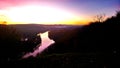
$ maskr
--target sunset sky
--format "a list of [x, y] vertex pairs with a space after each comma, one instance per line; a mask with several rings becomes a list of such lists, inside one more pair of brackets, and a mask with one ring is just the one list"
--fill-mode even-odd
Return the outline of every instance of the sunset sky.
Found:
[[86, 24], [90, 21], [92, 21], [95, 15], [104, 14], [107, 16], [105, 17], [109, 17], [114, 15], [119, 8], [120, 10], [120, 0], [0, 0], [0, 21], [7, 21], [9, 25], [10, 24], [25, 24], [29, 23], [42, 24]]

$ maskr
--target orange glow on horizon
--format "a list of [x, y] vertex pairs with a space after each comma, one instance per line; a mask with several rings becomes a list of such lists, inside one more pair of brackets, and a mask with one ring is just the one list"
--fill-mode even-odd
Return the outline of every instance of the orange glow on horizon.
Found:
[[[31, 5], [29, 6], [14, 7], [7, 9], [8, 10], [4, 11], [4, 15], [8, 18], [7, 23], [8, 24], [32, 24], [30, 23], [35, 24], [73, 24], [71, 25], [76, 24], [86, 24], [87, 21], [83, 19], [81, 15], [81, 17], [74, 14], [68, 11], [56, 8], [45, 6], [37, 6]], [[77, 23], [80, 22], [82, 23]]]

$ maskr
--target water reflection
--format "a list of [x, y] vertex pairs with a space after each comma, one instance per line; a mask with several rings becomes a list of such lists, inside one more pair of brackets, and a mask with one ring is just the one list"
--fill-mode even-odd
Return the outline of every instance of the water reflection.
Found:
[[35, 51], [31, 53], [31, 52], [26, 54], [26, 55], [23, 56], [23, 58], [27, 58], [31, 56], [35, 57], [38, 53], [39, 54], [52, 44], [56, 42], [52, 40], [48, 37], [49, 35], [48, 36], [49, 32], [48, 34], [49, 31], [45, 31], [47, 32], [36, 34], [41, 37], [41, 44], [39, 44], [35, 50], [33, 50]]

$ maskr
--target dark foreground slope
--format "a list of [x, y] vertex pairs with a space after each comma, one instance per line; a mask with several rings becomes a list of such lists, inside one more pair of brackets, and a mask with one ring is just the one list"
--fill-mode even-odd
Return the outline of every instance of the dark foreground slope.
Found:
[[[78, 28], [71, 30], [65, 30], [65, 29], [58, 31], [52, 31], [49, 33], [50, 35], [49, 37], [54, 40], [55, 40], [56, 43], [51, 46], [43, 52], [40, 56], [41, 57], [46, 55], [47, 56], [46, 59], [52, 60], [50, 61], [45, 60], [48, 62], [50, 62], [47, 64], [50, 65], [49, 63], [53, 63], [54, 65], [50, 66], [51, 67], [55, 65], [58, 64], [60, 64], [60, 66], [58, 65], [59, 68], [63, 64], [63, 67], [77, 67], [78, 65], [78, 68], [111, 68], [111, 67], [113, 68], [117, 67], [118, 64], [119, 66], [118, 58], [120, 48], [119, 50], [120, 41], [119, 43], [120, 35], [120, 15], [119, 11], [116, 15], [108, 19], [104, 22], [100, 23], [101, 22], [95, 22], [89, 25], [84, 26], [83, 28]], [[64, 60], [62, 59], [59, 58], [64, 58]], [[67, 64], [64, 65], [64, 63], [65, 63]], [[84, 59], [82, 57], [83, 55]], [[60, 36], [57, 36], [58, 35]], [[75, 54], [77, 55], [74, 55]], [[70, 58], [71, 57], [73, 58]], [[60, 62], [62, 63], [59, 63]]]

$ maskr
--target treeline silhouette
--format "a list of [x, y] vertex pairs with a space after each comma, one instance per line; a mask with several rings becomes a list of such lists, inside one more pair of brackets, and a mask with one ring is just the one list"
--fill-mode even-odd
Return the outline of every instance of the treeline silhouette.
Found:
[[[39, 56], [41, 57], [43, 55], [51, 55], [49, 56], [56, 54], [64, 54], [68, 55], [68, 57], [65, 58], [70, 60], [72, 59], [76, 59], [75, 60], [79, 62], [75, 63], [67, 65], [68, 67], [74, 65], [78, 64], [78, 66], [82, 64], [80, 63], [82, 62], [83, 64], [85, 61], [86, 65], [83, 65], [83, 67], [89, 66], [86, 68], [89, 68], [90, 64], [92, 65], [89, 60], [94, 58], [93, 62], [95, 62], [92, 68], [102, 68], [107, 67], [105, 68], [113, 67], [113, 68], [120, 63], [116, 62], [118, 61], [119, 48], [120, 42], [119, 44], [120, 32], [120, 12], [117, 12], [116, 16], [111, 16], [113, 17], [109, 18], [103, 22], [92, 22], [92, 23], [81, 28], [74, 29], [72, 30], [68, 30], [64, 29], [59, 31], [50, 31], [50, 35], [49, 37], [54, 40], [55, 40], [56, 43], [51, 46], [43, 52], [44, 53]], [[65, 53], [77, 53], [78, 55], [78, 57], [80, 53], [81, 56], [82, 54], [84, 55], [86, 54], [88, 58], [85, 59], [89, 59], [88, 60], [84, 60], [83, 63], [82, 60], [78, 59], [76, 60], [77, 59], [73, 57], [69, 59], [69, 56], [69, 55]], [[56, 59], [56, 58], [59, 59], [58, 57], [54, 56], [51, 57], [55, 57], [51, 59], [51, 58], [48, 59], [55, 60], [57, 61], [49, 61], [53, 63], [53, 64], [56, 63], [62, 60], [57, 60]], [[88, 57], [93, 56], [95, 57], [90, 58]], [[72, 61], [67, 62], [65, 61], [67, 63], [72, 62]]]

